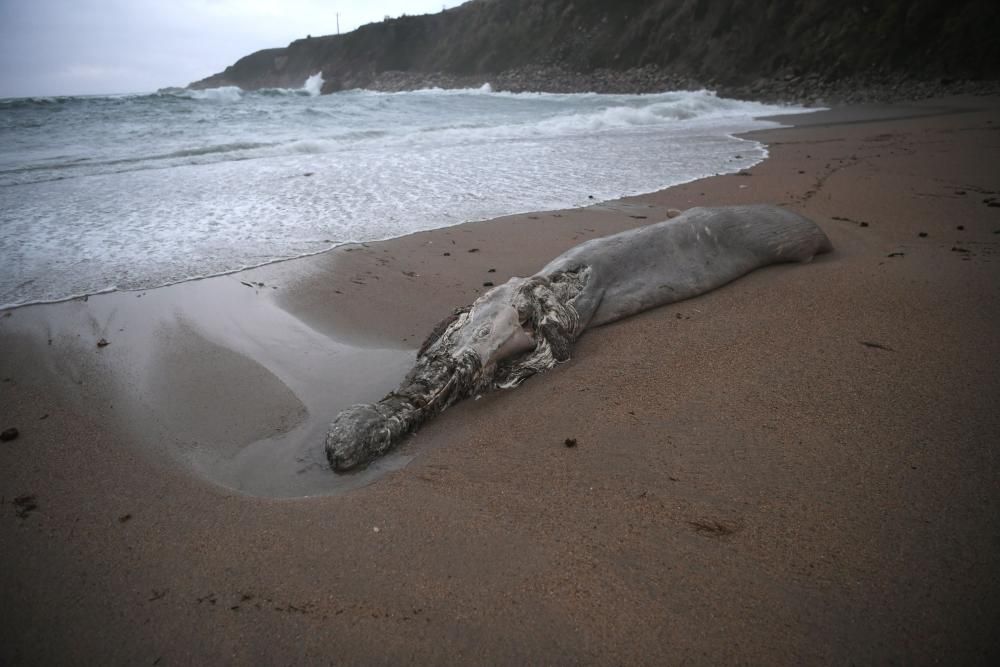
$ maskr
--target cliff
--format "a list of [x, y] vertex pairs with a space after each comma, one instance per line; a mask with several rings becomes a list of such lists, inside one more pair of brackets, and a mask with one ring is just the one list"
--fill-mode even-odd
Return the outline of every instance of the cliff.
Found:
[[300, 86], [308, 76], [322, 71], [325, 93], [356, 87], [398, 89], [428, 85], [468, 85], [490, 81], [495, 88], [551, 90], [583, 89], [631, 92], [683, 85], [702, 85], [746, 91], [774, 91], [773, 81], [783, 82], [793, 95], [807, 82], [825, 82], [829, 86], [841, 80], [905, 80], [1000, 79], [1000, 14], [993, 0], [629, 0], [474, 0], [434, 15], [408, 16], [366, 25], [348, 34], [299, 39], [286, 47], [262, 50], [241, 59], [224, 71], [192, 84], [192, 89], [232, 85], [247, 89]]

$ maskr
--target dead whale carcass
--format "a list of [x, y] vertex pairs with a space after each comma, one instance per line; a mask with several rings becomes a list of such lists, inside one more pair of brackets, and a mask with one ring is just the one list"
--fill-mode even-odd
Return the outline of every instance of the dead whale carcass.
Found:
[[818, 225], [796, 213], [775, 206], [757, 205], [690, 209], [676, 218], [583, 243], [565, 252], [529, 278], [514, 278], [496, 287], [438, 325], [418, 353], [416, 363], [399, 387], [376, 404], [356, 405], [340, 413], [331, 424], [325, 443], [327, 457], [334, 470], [346, 471], [390, 451], [407, 433], [462, 398], [495, 388], [512, 388], [527, 378], [569, 358], [572, 344], [587, 329], [656, 307], [703, 294], [763, 266], [783, 262], [805, 262], [833, 247]]

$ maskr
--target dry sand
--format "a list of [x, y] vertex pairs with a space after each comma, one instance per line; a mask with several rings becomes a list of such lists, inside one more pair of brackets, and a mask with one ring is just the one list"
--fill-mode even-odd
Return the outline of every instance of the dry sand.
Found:
[[[996, 629], [1000, 616], [1000, 354], [1000, 208], [988, 204], [1000, 195], [1000, 98], [954, 98], [905, 107], [847, 109], [801, 118], [801, 127], [757, 133], [772, 155], [747, 176], [723, 176], [587, 209], [516, 216], [353, 247], [242, 273], [140, 293], [121, 293], [0, 313], [0, 430], [16, 426], [21, 436], [0, 446], [0, 664], [404, 663], [631, 664], [991, 663], [1000, 658]], [[379, 468], [332, 484], [316, 447], [326, 421], [349, 402], [376, 399], [400, 378], [422, 338], [440, 317], [507, 277], [532, 273], [559, 252], [583, 240], [664, 218], [665, 209], [746, 202], [777, 202], [809, 215], [827, 231], [837, 250], [811, 264], [766, 268], [710, 294], [587, 332], [570, 362], [521, 386], [455, 406], [424, 428]]]

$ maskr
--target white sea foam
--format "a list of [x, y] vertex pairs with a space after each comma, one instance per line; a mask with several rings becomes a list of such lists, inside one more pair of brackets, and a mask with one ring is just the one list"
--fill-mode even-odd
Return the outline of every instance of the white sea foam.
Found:
[[242, 89], [237, 86], [227, 86], [225, 87], [213, 88], [202, 90], [183, 90], [179, 95], [198, 100], [205, 100], [221, 102], [234, 102], [239, 101], [242, 97], [243, 93]]
[[321, 92], [322, 86], [324, 82], [321, 71], [309, 77], [302, 88], [312, 96], [318, 96]]
[[339, 243], [387, 238], [432, 228], [523, 211], [569, 207], [653, 190], [702, 176], [749, 167], [766, 155], [762, 146], [731, 135], [766, 125], [751, 117], [782, 112], [781, 108], [723, 99], [705, 91], [636, 96], [513, 94], [479, 89], [387, 94], [355, 91], [320, 97], [308, 93], [323, 84], [318, 74], [303, 89], [244, 92], [236, 88], [113, 98], [68, 98], [64, 101], [0, 105], [0, 305], [50, 300], [112, 288], [144, 288], [321, 251]]

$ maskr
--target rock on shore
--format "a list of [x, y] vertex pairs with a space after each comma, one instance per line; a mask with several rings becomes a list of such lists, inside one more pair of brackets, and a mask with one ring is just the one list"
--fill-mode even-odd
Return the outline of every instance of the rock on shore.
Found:
[[640, 93], [675, 89], [712, 88], [734, 97], [805, 102], [851, 102], [911, 99], [950, 93], [995, 91], [1000, 77], [1000, 15], [975, 0], [918, 0], [907, 2], [832, 4], [822, 0], [804, 0], [796, 3], [761, 0], [655, 0], [651, 2], [600, 0], [475, 0], [433, 15], [407, 16], [369, 24], [347, 34], [299, 39], [283, 48], [270, 48], [250, 54], [219, 73], [191, 84], [192, 89], [234, 85], [249, 90], [268, 87], [299, 87], [311, 74], [323, 73], [325, 93], [354, 88], [394, 91], [430, 87], [477, 87], [488, 81], [495, 90], [565, 92]]

